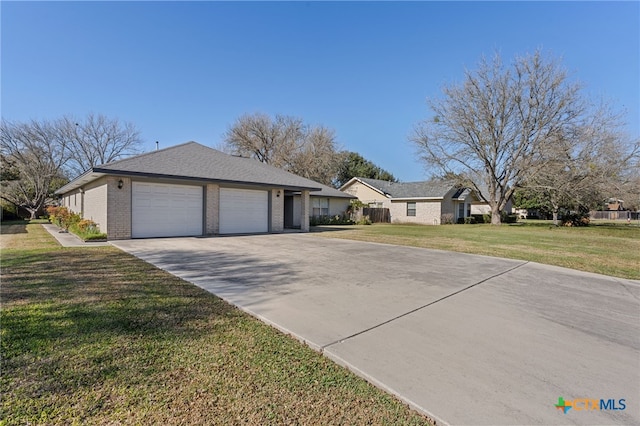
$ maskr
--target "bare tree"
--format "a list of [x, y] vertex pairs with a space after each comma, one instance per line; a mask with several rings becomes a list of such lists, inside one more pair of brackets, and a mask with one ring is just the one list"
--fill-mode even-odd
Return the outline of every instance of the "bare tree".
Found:
[[547, 166], [545, 153], [565, 135], [573, 134], [580, 125], [587, 107], [580, 95], [580, 86], [568, 81], [567, 74], [557, 61], [545, 58], [539, 50], [533, 54], [517, 58], [510, 69], [505, 68], [498, 53], [490, 62], [483, 58], [477, 71], [466, 71], [463, 84], [443, 87], [443, 98], [428, 99], [428, 104], [435, 114], [434, 119], [425, 121], [418, 126], [412, 139], [417, 146], [422, 159], [428, 165], [435, 166], [439, 172], [460, 174], [466, 178], [466, 183], [472, 185], [491, 206], [492, 224], [501, 224], [501, 212], [517, 187], [521, 186], [526, 179], [535, 176]]
[[64, 132], [60, 131], [60, 122], [32, 121], [28, 123], [11, 123], [3, 120], [1, 125], [0, 138], [0, 149], [4, 158], [12, 165], [14, 172], [10, 179], [2, 180], [2, 199], [25, 209], [29, 212], [32, 219], [42, 212], [46, 199], [53, 192], [55, 184], [65, 180], [61, 170], [67, 161], [66, 150], [67, 142], [64, 136]]
[[640, 151], [640, 142], [632, 141], [622, 132], [621, 114], [614, 112], [608, 104], [602, 103], [574, 129], [574, 133], [560, 138], [542, 154], [540, 161], [546, 165], [536, 173], [527, 178], [522, 185], [525, 195], [536, 200], [537, 204], [552, 212], [554, 223], [558, 223], [558, 215], [560, 208], [587, 210], [601, 204], [604, 199], [612, 197], [620, 197], [629, 193], [635, 185], [633, 175]]
[[0, 150], [4, 164], [12, 166], [11, 174], [3, 173], [1, 198], [30, 212], [32, 218], [41, 213], [47, 198], [70, 178], [97, 165], [107, 163], [136, 152], [141, 141], [138, 130], [130, 123], [121, 124], [117, 119], [110, 119], [102, 115], [89, 114], [82, 122], [69, 117], [48, 121], [33, 120], [27, 123], [14, 123], [3, 120], [1, 125]]
[[336, 173], [338, 162], [338, 154], [336, 150], [335, 134], [334, 131], [322, 126], [311, 128], [306, 134], [301, 147], [298, 152], [292, 156], [289, 171], [293, 173], [327, 185], [331, 185]]
[[223, 149], [234, 154], [252, 157], [262, 162], [278, 167], [307, 178], [329, 185], [335, 174], [337, 163], [337, 155], [334, 131], [323, 126], [313, 127], [305, 124], [302, 119], [288, 116], [278, 115], [273, 119], [267, 115], [258, 113], [240, 117], [226, 132]]
[[123, 157], [139, 153], [142, 141], [138, 129], [130, 122], [121, 123], [117, 118], [109, 118], [100, 114], [96, 115], [91, 113], [83, 120], [77, 120], [67, 115], [60, 121], [61, 129], [64, 133], [67, 140], [67, 148], [69, 155], [67, 166], [72, 176], [78, 175], [95, 166], [108, 163]]
[[236, 120], [225, 135], [225, 142], [232, 152], [238, 155], [253, 157], [261, 162], [273, 165], [277, 167], [286, 168], [290, 163], [290, 157], [292, 153], [296, 152], [300, 149], [305, 132], [305, 127], [301, 119], [285, 116], [277, 115], [273, 121], [268, 115], [258, 113], [251, 115], [245, 115]]

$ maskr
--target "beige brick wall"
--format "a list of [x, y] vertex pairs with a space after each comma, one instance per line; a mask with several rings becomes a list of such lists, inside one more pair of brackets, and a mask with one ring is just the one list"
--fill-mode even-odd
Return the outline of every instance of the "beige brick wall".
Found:
[[473, 203], [471, 207], [471, 214], [491, 214], [491, 209], [488, 203]]
[[407, 216], [407, 201], [392, 201], [390, 207], [391, 223], [416, 223], [428, 225], [440, 225], [441, 209], [441, 204], [440, 200], [424, 201], [416, 200], [416, 216]]
[[343, 215], [350, 206], [350, 199], [339, 198], [329, 198], [329, 216]]
[[[109, 240], [130, 239], [132, 230], [132, 181], [129, 177], [108, 176], [100, 179], [85, 188], [85, 201], [86, 209], [83, 216], [98, 223], [101, 231], [107, 233]], [[206, 193], [205, 208], [205, 231], [207, 235], [219, 234], [220, 190], [219, 184], [207, 184], [205, 189]], [[270, 222], [271, 232], [278, 233], [284, 231], [284, 190], [279, 188], [270, 190], [271, 203]], [[300, 200], [299, 208], [296, 212], [299, 216], [301, 231], [309, 232], [309, 220], [310, 204], [309, 191], [303, 191]], [[80, 212], [82, 195], [78, 190], [77, 195], [69, 194], [63, 198], [64, 204], [75, 211]], [[123, 181], [123, 188], [118, 188], [119, 180]]]
[[[329, 216], [343, 215], [346, 211], [350, 205], [350, 200], [342, 198], [333, 198], [329, 197]], [[300, 227], [301, 223], [301, 197], [295, 195], [293, 202], [293, 226]]]
[[284, 189], [270, 189], [271, 209], [271, 215], [270, 232], [279, 233], [284, 231]]
[[457, 203], [454, 203], [452, 199], [451, 201], [450, 199], [448, 200], [443, 200], [442, 203], [442, 214], [451, 214], [455, 219], [456, 213], [455, 208], [456, 210]]
[[[107, 219], [108, 239], [116, 240], [121, 239], [131, 239], [132, 211], [132, 204], [131, 200], [132, 188], [131, 179], [127, 177], [110, 176], [106, 178], [107, 182], [107, 194], [108, 212]], [[121, 178], [123, 182], [123, 188], [118, 188], [118, 182]]]
[[309, 191], [304, 189], [301, 193], [300, 204], [300, 228], [302, 232], [308, 232], [309, 230], [310, 199]]
[[67, 194], [63, 198], [63, 206], [67, 208], [70, 211], [74, 213], [82, 214], [82, 199], [83, 195], [80, 190], [81, 189], [77, 189], [72, 192]]
[[378, 202], [382, 203], [384, 208], [391, 208], [391, 203], [389, 199], [383, 195], [358, 181], [356, 181], [342, 191], [344, 192], [357, 197], [360, 201], [367, 204], [371, 203]]
[[100, 231], [108, 234], [107, 209], [107, 178], [103, 177], [91, 183], [84, 187], [83, 218], [92, 220], [98, 224]]
[[219, 234], [219, 222], [220, 200], [220, 187], [216, 184], [207, 184], [206, 187], [205, 221], [205, 233], [208, 235], [212, 235]]

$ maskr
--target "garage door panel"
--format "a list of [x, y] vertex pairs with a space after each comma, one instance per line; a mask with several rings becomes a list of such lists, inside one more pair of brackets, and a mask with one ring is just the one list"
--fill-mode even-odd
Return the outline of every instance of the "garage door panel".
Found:
[[263, 190], [220, 188], [220, 234], [246, 233], [257, 233], [268, 232], [268, 192]]
[[183, 236], [192, 236], [203, 235], [203, 190], [201, 186], [167, 184], [138, 182], [134, 182], [132, 197], [132, 238]]

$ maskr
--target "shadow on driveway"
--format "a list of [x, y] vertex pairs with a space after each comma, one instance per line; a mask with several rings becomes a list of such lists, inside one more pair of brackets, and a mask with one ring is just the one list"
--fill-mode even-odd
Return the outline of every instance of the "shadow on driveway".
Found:
[[[640, 424], [640, 369], [640, 283], [528, 262], [384, 244], [321, 238], [308, 233], [199, 239], [187, 238], [113, 242], [116, 246], [208, 290], [310, 345], [443, 424]], [[572, 412], [565, 415], [554, 407], [560, 396], [567, 400], [582, 398], [628, 399], [625, 411]]]

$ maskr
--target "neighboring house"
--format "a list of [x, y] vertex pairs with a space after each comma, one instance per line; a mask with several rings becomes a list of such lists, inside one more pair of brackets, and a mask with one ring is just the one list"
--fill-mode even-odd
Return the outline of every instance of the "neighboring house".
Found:
[[[491, 210], [490, 205], [479, 196], [477, 201], [472, 204], [471, 215], [486, 214], [491, 215]], [[514, 213], [512, 199], [510, 198], [507, 202], [503, 210], [505, 212], [508, 214]], [[484, 187], [479, 187], [480, 190], [484, 196], [488, 198], [489, 194], [488, 189]]]
[[[310, 193], [310, 201], [309, 216], [317, 218], [330, 216], [331, 217], [345, 215], [350, 205], [350, 200], [358, 198], [357, 197], [325, 185], [319, 184], [321, 191]], [[285, 228], [300, 228], [301, 225], [300, 221], [301, 197], [301, 193], [294, 193], [290, 195], [287, 192], [285, 199]]]
[[614, 198], [610, 198], [605, 202], [604, 209], [604, 210], [613, 211], [620, 211], [625, 210], [624, 207], [624, 201], [620, 199]]
[[[321, 184], [252, 159], [232, 156], [194, 142], [183, 144], [94, 167], [55, 192], [62, 196], [62, 204], [83, 217], [95, 221], [110, 240], [136, 238], [250, 233], [283, 232], [286, 223], [297, 222], [302, 231], [309, 231], [309, 217], [312, 213], [310, 192], [323, 190]], [[296, 194], [299, 200], [298, 212], [285, 208], [287, 197], [294, 199]]]
[[449, 221], [455, 222], [460, 218], [464, 218], [472, 215], [472, 206], [480, 202], [474, 191], [467, 188], [460, 188], [452, 182], [434, 180], [430, 181], [399, 183], [366, 178], [354, 177], [340, 188], [340, 190], [355, 196], [362, 202], [372, 207], [389, 208], [392, 223], [416, 223], [436, 225]]

